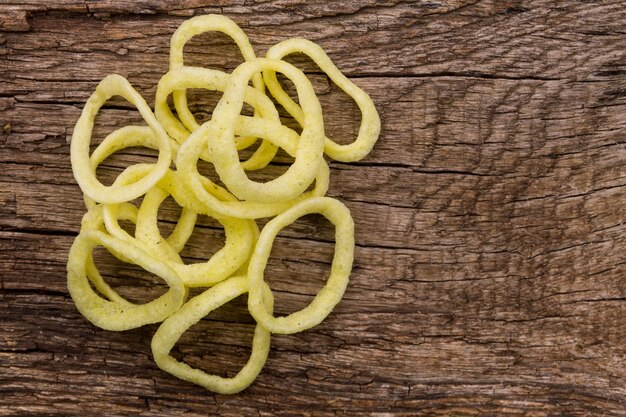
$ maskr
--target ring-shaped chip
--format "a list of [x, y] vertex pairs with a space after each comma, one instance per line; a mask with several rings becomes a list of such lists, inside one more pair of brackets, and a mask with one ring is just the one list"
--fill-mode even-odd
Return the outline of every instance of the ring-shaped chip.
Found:
[[[184, 61], [183, 52], [185, 44], [193, 37], [209, 31], [218, 31], [230, 37], [235, 43], [246, 61], [255, 59], [256, 56], [247, 36], [239, 26], [228, 17], [219, 15], [212, 14], [210, 15], [196, 16], [182, 23], [174, 33], [171, 40], [170, 53], [170, 70], [175, 70], [184, 67]], [[194, 116], [188, 108], [186, 96], [185, 92], [186, 88], [181, 88], [173, 93], [174, 104], [178, 115], [183, 123], [189, 131], [195, 130], [198, 126]], [[261, 74], [256, 74], [252, 79], [253, 87], [261, 93], [264, 93], [264, 86]]]
[[[233, 71], [223, 95], [214, 110], [212, 120], [214, 128], [207, 147], [210, 157], [221, 180], [232, 193], [240, 199], [249, 201], [278, 202], [292, 199], [303, 193], [312, 182], [316, 175], [323, 157], [324, 130], [321, 106], [309, 80], [300, 70], [285, 61], [258, 58], [242, 63]], [[240, 162], [234, 139], [236, 133], [235, 126], [244, 102], [246, 86], [253, 75], [264, 70], [273, 70], [282, 73], [294, 83], [305, 116], [302, 126], [302, 130], [295, 155], [295, 161], [281, 176], [264, 183], [249, 180]]]
[[[247, 279], [243, 276], [229, 278], [188, 301], [176, 312], [162, 323], [153, 338], [151, 344], [154, 360], [161, 369], [179, 378], [202, 386], [209, 390], [223, 394], [231, 394], [239, 392], [251, 384], [260, 372], [266, 361], [270, 346], [270, 332], [260, 325], [256, 324], [252, 345], [252, 352], [245, 366], [233, 378], [226, 378], [210, 374], [178, 361], [169, 354], [171, 350], [184, 332], [211, 312], [247, 291]], [[261, 289], [264, 305], [268, 310], [268, 314], [272, 313], [273, 299], [271, 292], [266, 286]]]
[[[354, 243], [354, 224], [348, 208], [337, 200], [326, 197], [306, 199], [277, 216], [265, 225], [261, 233], [250, 262], [247, 276], [249, 281], [249, 292], [248, 303], [249, 311], [257, 322], [273, 333], [292, 334], [308, 329], [318, 324], [328, 316], [334, 307], [341, 299], [346, 288], [353, 263]], [[296, 221], [299, 217], [315, 213], [323, 214], [335, 227], [335, 251], [331, 267], [330, 275], [326, 283], [307, 307], [283, 317], [275, 317], [269, 313], [263, 301], [264, 272], [269, 258], [274, 240], [280, 230]]]
[[[318, 66], [336, 85], [353, 99], [361, 111], [361, 123], [357, 137], [352, 143], [341, 145], [326, 136], [324, 152], [332, 159], [344, 162], [353, 162], [362, 159], [370, 152], [377, 140], [381, 129], [380, 119], [372, 100], [366, 93], [351, 81], [338, 69], [320, 46], [308, 40], [299, 38], [293, 38], [281, 42], [271, 47], [267, 52], [266, 58], [281, 59], [288, 55], [295, 53], [303, 53], [312, 59]], [[305, 112], [302, 107], [295, 103], [283, 89], [278, 81], [274, 71], [264, 71], [263, 75], [266, 86], [272, 95], [301, 126], [305, 121]]]
[[[255, 59], [256, 56], [247, 36], [236, 23], [226, 16], [213, 15], [198, 16], [185, 21], [175, 32], [171, 40], [170, 55], [170, 70], [176, 70], [184, 67], [183, 50], [186, 43], [193, 37], [209, 31], [218, 31], [230, 37], [238, 47], [245, 61]], [[189, 109], [185, 87], [173, 91], [173, 100], [177, 113], [185, 127], [190, 131], [196, 130], [199, 126], [194, 116]], [[245, 170], [255, 170], [264, 168], [275, 156], [277, 149], [265, 140], [250, 158], [241, 163]], [[256, 74], [252, 79], [253, 86], [260, 94], [264, 93], [264, 86], [261, 74]], [[238, 149], [243, 149], [256, 142], [256, 138], [249, 137], [238, 141]], [[259, 112], [255, 110], [254, 116], [258, 116]]]
[[[158, 250], [156, 253], [151, 247], [136, 239], [120, 226], [119, 221], [124, 220], [131, 221], [134, 225], [137, 222], [138, 208], [130, 203], [119, 203], [115, 204], [97, 204], [83, 216], [81, 231], [85, 231], [94, 230], [103, 232], [115, 238], [137, 247], [147, 253], [164, 261], [169, 262], [180, 258], [177, 253], [167, 245], [158, 245]], [[133, 178], [132, 174], [139, 170], [142, 165], [138, 164], [127, 168], [115, 181], [126, 178]], [[125, 263], [132, 263], [122, 252], [118, 252], [113, 248], [108, 249], [113, 256]], [[108, 295], [103, 293], [107, 298], [111, 299]], [[145, 169], [149, 169], [149, 166], [144, 166]], [[88, 277], [90, 268], [88, 264]], [[100, 292], [100, 287], [96, 286]]]
[[[84, 194], [96, 202], [105, 203], [117, 203], [130, 201], [142, 195], [155, 185], [165, 174], [171, 162], [172, 152], [168, 135], [158, 122], [143, 98], [132, 87], [126, 79], [115, 73], [104, 78], [98, 85], [95, 91], [88, 100], [74, 129], [71, 144], [71, 164], [75, 178]], [[152, 170], [144, 177], [132, 184], [121, 186], [105, 186], [96, 178], [96, 174], [90, 162], [89, 150], [94, 122], [97, 113], [104, 103], [112, 97], [117, 95], [122, 96], [136, 107], [154, 134], [159, 149], [158, 158]]]
[[[133, 147], [143, 147], [158, 150], [158, 143], [150, 127], [130, 125], [117, 129], [106, 136], [91, 154], [90, 159], [91, 169], [95, 172], [98, 166], [107, 158], [114, 153], [126, 148]], [[85, 204], [88, 210], [92, 209], [97, 203], [86, 195], [84, 195]], [[171, 138], [170, 143], [172, 154], [174, 160], [178, 149], [178, 144]], [[149, 173], [152, 168], [152, 164], [138, 164], [150, 166], [150, 169], [146, 170], [145, 173], [127, 184], [137, 181]], [[135, 167], [137, 165], [132, 165], [127, 168]]]
[[[118, 331], [136, 328], [144, 325], [163, 321], [182, 306], [187, 293], [183, 283], [177, 273], [164, 262], [152, 257], [144, 251], [134, 245], [96, 230], [82, 231], [76, 238], [69, 252], [67, 267], [68, 273], [68, 289], [75, 304], [80, 313], [95, 325], [104, 329]], [[96, 246], [103, 246], [110, 251], [121, 253], [130, 261], [164, 280], [169, 287], [168, 291], [156, 299], [142, 305], [128, 304], [107, 300], [101, 297], [90, 287], [86, 269], [87, 262]]]

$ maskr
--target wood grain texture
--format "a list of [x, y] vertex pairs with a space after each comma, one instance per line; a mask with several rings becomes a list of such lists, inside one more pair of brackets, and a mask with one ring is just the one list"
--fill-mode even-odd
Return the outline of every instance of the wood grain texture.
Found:
[[[106, 415], [343, 416], [483, 415], [556, 416], [626, 415], [626, 1], [391, 1], [355, 0], [343, 2], [267, 1], [12, 1], [0, 1], [0, 416]], [[285, 37], [309, 37], [326, 49], [336, 65], [373, 97], [384, 124], [380, 140], [368, 158], [353, 164], [331, 163], [330, 195], [342, 199], [352, 211], [357, 227], [356, 263], [345, 298], [325, 322], [306, 333], [273, 337], [270, 358], [255, 384], [235, 396], [214, 395], [161, 372], [151, 360], [150, 341], [155, 325], [121, 333], [100, 330], [83, 319], [73, 306], [65, 285], [65, 261], [84, 209], [69, 163], [69, 138], [83, 104], [99, 80], [113, 71], [124, 75], [152, 104], [157, 81], [167, 68], [169, 38], [184, 18], [205, 13], [223, 13], [240, 23], [259, 54]], [[281, 313], [302, 308], [321, 286], [332, 255], [332, 228], [318, 218], [306, 218], [283, 231], [276, 242], [267, 272]], [[174, 354], [208, 371], [233, 373], [246, 362], [254, 325], [242, 297], [220, 309], [186, 333]], [[328, 133], [340, 139], [354, 135], [359, 123], [358, 109], [308, 61], [294, 56], [292, 60], [310, 74], [323, 106]], [[162, 290], [156, 280], [100, 251], [96, 260], [123, 295], [140, 300]], [[186, 50], [189, 63], [232, 70], [241, 58], [225, 36], [206, 35], [194, 40]], [[184, 254], [189, 261], [201, 261], [220, 248], [223, 230], [204, 218]], [[113, 101], [99, 116], [96, 137], [139, 118], [123, 101]], [[109, 180], [127, 164], [153, 156], [133, 150], [109, 159], [99, 174]], [[216, 98], [195, 92], [191, 105], [201, 120]], [[171, 229], [175, 206], [163, 208], [163, 229]], [[256, 175], [266, 179], [285, 167], [279, 163]]]

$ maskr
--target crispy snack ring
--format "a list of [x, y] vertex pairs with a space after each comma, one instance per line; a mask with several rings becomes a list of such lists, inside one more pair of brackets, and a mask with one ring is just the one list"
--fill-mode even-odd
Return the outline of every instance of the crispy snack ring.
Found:
[[[165, 173], [171, 162], [171, 155], [170, 140], [166, 132], [157, 121], [152, 112], [144, 100], [132, 87], [126, 79], [115, 74], [106, 77], [100, 82], [95, 91], [88, 100], [74, 129], [71, 144], [71, 162], [75, 178], [85, 195], [98, 202], [105, 203], [117, 203], [130, 201], [142, 195], [155, 185]], [[89, 148], [94, 121], [97, 112], [106, 101], [116, 95], [120, 95], [136, 106], [142, 116], [154, 134], [159, 151], [158, 159], [153, 168], [147, 175], [135, 183], [124, 186], [105, 186], [97, 179], [89, 157]]]
[[[144, 147], [157, 150], [159, 149], [159, 144], [152, 130], [149, 126], [138, 126], [130, 125], [118, 129], [107, 135], [92, 153], [89, 159], [91, 171], [95, 173], [98, 166], [107, 158], [116, 152], [129, 147]], [[92, 208], [98, 203], [86, 195], [84, 195], [85, 203], [88, 209]], [[172, 157], [175, 157], [178, 149], [178, 144], [174, 141], [170, 139], [170, 148], [172, 152]], [[153, 164], [145, 166], [150, 169], [145, 169], [143, 175], [136, 178], [135, 182], [149, 174], [153, 169]], [[123, 188], [121, 184], [116, 188]]]
[[[113, 237], [97, 230], [87, 230], [80, 233], [76, 238], [70, 250], [67, 263], [68, 273], [68, 289], [78, 311], [95, 325], [108, 330], [126, 330], [136, 328], [148, 324], [160, 322], [179, 309], [183, 303], [187, 293], [182, 280], [178, 275], [167, 263], [152, 257], [141, 249], [125, 241]], [[107, 300], [101, 297], [91, 289], [87, 276], [87, 263], [94, 263], [91, 255], [95, 247], [101, 245], [115, 254], [123, 254], [123, 257], [163, 279], [170, 288], [165, 294], [146, 304], [139, 305], [111, 300]]]
[[[240, 64], [233, 72], [223, 95], [213, 112], [214, 135], [208, 143], [208, 149], [211, 159], [220, 178], [233, 194], [242, 200], [277, 202], [295, 198], [303, 192], [313, 181], [319, 169], [323, 152], [324, 130], [321, 106], [310, 82], [300, 70], [284, 61], [260, 58]], [[238, 154], [234, 143], [235, 125], [240, 115], [248, 82], [253, 75], [266, 70], [279, 71], [289, 78], [296, 86], [298, 97], [302, 105], [304, 117], [302, 125], [303, 129], [294, 155], [295, 161], [283, 175], [265, 183], [260, 183], [250, 180], [239, 163]]]
[[[175, 70], [184, 66], [183, 51], [185, 44], [193, 37], [208, 31], [218, 31], [223, 33], [233, 39], [241, 52], [245, 61], [256, 59], [256, 56], [247, 36], [235, 22], [225, 16], [215, 15], [204, 15], [194, 17], [182, 23], [172, 36], [170, 50], [170, 70]], [[187, 104], [185, 89], [181, 89], [174, 92], [174, 102], [176, 110], [181, 120], [191, 132], [195, 130], [198, 126], [194, 116], [189, 110]], [[256, 74], [252, 80], [253, 85], [261, 94], [265, 90], [261, 74]]]
[[[183, 50], [186, 43], [193, 37], [208, 31], [219, 31], [230, 37], [237, 45], [244, 59], [248, 61], [256, 58], [254, 51], [246, 35], [237, 24], [227, 17], [218, 15], [205, 15], [195, 17], [186, 21], [177, 29], [172, 38], [170, 50], [170, 70], [176, 70], [184, 67]], [[269, 142], [264, 141], [249, 159], [243, 162], [242, 166], [247, 170], [254, 170], [263, 168], [272, 160], [278, 149]], [[173, 100], [177, 113], [185, 127], [190, 131], [195, 131], [199, 126], [195, 118], [189, 109], [184, 87], [173, 92]], [[255, 74], [252, 80], [253, 87], [260, 93], [264, 93], [264, 86], [261, 74]], [[256, 143], [256, 137], [249, 136], [241, 138], [238, 142], [240, 150]], [[259, 115], [256, 109], [254, 115]]]
[[[324, 151], [330, 158], [344, 162], [353, 162], [362, 159], [370, 152], [378, 138], [380, 131], [380, 120], [372, 99], [361, 89], [340, 72], [320, 46], [306, 39], [293, 38], [281, 42], [271, 47], [267, 52], [266, 57], [274, 59], [281, 59], [288, 55], [295, 53], [303, 53], [310, 57], [330, 79], [356, 102], [362, 114], [361, 123], [357, 137], [355, 141], [346, 145], [341, 145], [326, 137]], [[282, 88], [273, 71], [264, 71], [263, 75], [267, 88], [275, 98], [302, 127], [305, 122], [305, 112], [303, 108], [292, 100]]]
[[[249, 310], [257, 322], [273, 333], [288, 334], [296, 333], [310, 328], [320, 323], [332, 310], [342, 297], [348, 283], [348, 278], [352, 267], [354, 247], [354, 224], [348, 209], [340, 201], [327, 197], [306, 199], [279, 215], [266, 224], [261, 233], [250, 262], [247, 276], [249, 281], [250, 289], [248, 301]], [[317, 212], [328, 219], [336, 228], [335, 237], [336, 241], [335, 254], [332, 262], [330, 275], [325, 286], [318, 293], [312, 302], [305, 308], [284, 317], [273, 317], [264, 303], [263, 298], [264, 271], [269, 257], [274, 239], [281, 229], [296, 221], [299, 217]]]
[[[232, 379], [208, 374], [176, 360], [169, 354], [172, 348], [186, 330], [212, 311], [247, 292], [247, 280], [245, 276], [237, 276], [220, 283], [190, 300], [180, 309], [162, 323], [152, 339], [152, 350], [155, 361], [160, 368], [179, 378], [202, 386], [209, 390], [223, 394], [231, 394], [236, 393], [244, 389], [252, 383], [259, 373], [264, 365], [268, 355], [270, 344], [270, 332], [260, 325], [256, 326], [253, 339], [251, 356], [245, 366]], [[268, 287], [264, 286], [261, 290], [264, 304], [270, 315], [273, 307], [273, 297]]]

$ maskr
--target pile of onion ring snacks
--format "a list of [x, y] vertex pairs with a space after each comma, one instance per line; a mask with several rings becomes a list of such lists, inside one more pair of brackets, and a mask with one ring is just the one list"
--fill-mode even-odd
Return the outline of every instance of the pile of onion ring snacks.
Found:
[[[88, 209], [68, 257], [68, 288], [79, 312], [95, 325], [108, 330], [122, 331], [153, 323], [162, 323], [152, 339], [152, 353], [159, 368], [217, 393], [235, 393], [249, 386], [262, 369], [269, 351], [271, 333], [294, 334], [319, 324], [340, 300], [346, 288], [353, 261], [354, 225], [348, 209], [339, 201], [325, 196], [329, 181], [329, 169], [323, 155], [342, 162], [358, 161], [370, 152], [380, 133], [380, 121], [371, 98], [342, 74], [319, 46], [305, 39], [289, 39], [271, 47], [264, 58], [257, 58], [246, 35], [232, 20], [215, 14], [192, 18], [181, 25], [171, 40], [170, 69], [158, 83], [154, 112], [126, 79], [116, 74], [105, 77], [88, 100], [75, 127], [71, 144], [71, 164]], [[306, 308], [283, 317], [273, 316], [273, 295], [263, 276], [274, 239], [281, 229], [312, 212], [325, 216], [335, 226], [335, 251], [328, 281]], [[169, 353], [184, 332], [216, 308], [247, 292], [249, 311], [257, 323], [249, 361], [233, 379], [205, 373], [173, 358]], [[341, 145], [325, 136], [321, 106], [311, 84], [303, 72], [281, 58], [298, 52], [309, 56], [332, 81], [355, 101], [363, 115], [358, 135], [350, 144]], [[93, 250], [100, 245], [123, 262], [134, 264], [162, 279], [169, 288], [166, 293], [145, 304], [132, 304], [106, 283], [94, 263]], [[193, 37], [207, 31], [219, 31], [233, 38], [245, 60], [231, 74], [212, 69], [188, 66], [183, 63], [183, 46]], [[225, 246], [205, 263], [185, 264], [179, 255], [194, 230], [198, 214], [211, 216], [225, 227]], [[122, 96], [136, 107], [148, 126], [126, 126], [112, 132], [90, 153], [91, 138], [95, 118], [102, 105], [113, 96]], [[110, 155], [127, 147], [143, 147], [158, 150], [157, 162], [133, 164], [122, 171], [109, 187], [97, 180], [96, 169]], [[204, 89], [223, 93], [209, 121], [199, 125], [187, 105], [186, 89]], [[266, 183], [251, 181], [245, 172], [263, 168], [273, 160], [279, 147], [295, 159], [285, 173]], [[166, 238], [160, 234], [157, 223], [158, 208], [169, 195], [183, 208], [172, 233]], [[301, 134], [282, 124], [271, 95], [301, 126]], [[219, 186], [198, 172], [198, 161], [211, 162], [225, 187]], [[295, 85], [298, 103], [292, 100], [278, 82], [276, 73], [281, 73]], [[259, 140], [263, 141], [249, 159], [240, 162], [238, 152]], [[121, 220], [135, 223], [134, 236], [120, 227]], [[200, 295], [186, 300], [191, 287], [206, 288]], [[254, 219], [273, 217], [260, 232]], [[253, 117], [240, 114], [244, 102], [254, 109]], [[172, 94], [177, 116], [170, 109], [166, 100]], [[131, 202], [142, 197], [139, 207]]]

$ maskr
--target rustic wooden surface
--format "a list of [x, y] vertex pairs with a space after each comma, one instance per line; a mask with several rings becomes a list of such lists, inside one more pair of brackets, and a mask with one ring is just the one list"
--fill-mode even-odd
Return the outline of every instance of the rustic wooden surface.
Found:
[[[626, 415], [626, 1], [473, 0], [427, 1], [244, 1], [0, 0], [0, 313], [0, 416], [88, 415], [279, 415], [345, 416], [474, 415]], [[330, 193], [350, 206], [357, 225], [356, 265], [344, 300], [321, 326], [301, 334], [273, 337], [270, 358], [256, 382], [243, 393], [231, 396], [214, 395], [161, 372], [152, 361], [149, 344], [156, 326], [120, 333], [99, 330], [82, 318], [73, 306], [65, 285], [65, 260], [84, 210], [69, 164], [69, 136], [83, 104], [99, 80], [113, 71], [124, 75], [152, 103], [157, 80], [166, 71], [169, 37], [186, 17], [206, 13], [224, 13], [240, 23], [260, 55], [275, 42], [294, 36], [311, 38], [325, 48], [339, 67], [374, 98], [384, 123], [381, 138], [372, 154], [357, 164], [332, 163]], [[286, 229], [277, 240], [268, 272], [281, 313], [304, 306], [320, 286], [332, 253], [332, 229], [314, 217]], [[191, 329], [176, 348], [177, 356], [208, 371], [232, 373], [245, 362], [254, 324], [240, 298]], [[337, 137], [350, 137], [358, 126], [358, 110], [309, 61], [294, 58], [313, 78], [325, 109], [328, 132]], [[188, 62], [232, 70], [241, 59], [225, 36], [200, 36], [186, 49]], [[122, 293], [139, 300], [161, 290], [138, 270], [117, 263], [104, 253], [98, 253], [99, 263]], [[207, 219], [184, 253], [188, 260], [205, 259], [219, 247], [223, 232]], [[98, 136], [137, 117], [135, 111], [117, 100], [98, 118]], [[110, 179], [125, 163], [145, 157], [131, 152], [109, 160], [101, 175]], [[194, 106], [199, 118], [206, 117], [207, 98], [196, 93]]]

